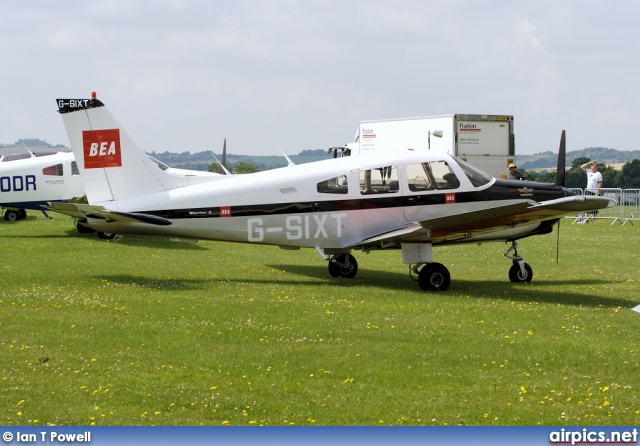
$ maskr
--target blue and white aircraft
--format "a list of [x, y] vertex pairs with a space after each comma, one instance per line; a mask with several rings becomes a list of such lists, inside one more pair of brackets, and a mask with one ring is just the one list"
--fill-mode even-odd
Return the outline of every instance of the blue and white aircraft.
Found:
[[85, 219], [91, 228], [105, 233], [150, 235], [196, 240], [201, 239], [273, 245], [286, 249], [313, 248], [327, 261], [330, 276], [351, 278], [356, 275], [358, 267], [353, 251], [371, 252], [386, 249], [401, 250], [402, 259], [423, 290], [447, 290], [450, 285], [450, 273], [444, 265], [433, 261], [432, 246], [497, 241], [512, 243], [505, 255], [513, 261], [508, 275], [512, 282], [530, 282], [534, 273], [519, 255], [517, 241], [525, 237], [550, 233], [561, 217], [603, 208], [615, 204], [607, 197], [577, 196], [561, 185], [496, 179], [459, 159], [445, 154], [421, 153], [398, 148], [398, 152], [378, 158], [344, 157], [245, 175], [220, 176], [226, 180], [196, 183], [169, 175], [153, 166], [152, 162], [114, 118], [100, 100], [94, 99], [58, 99], [58, 105], [84, 184], [88, 203], [51, 204], [54, 210]]
[[11, 157], [0, 157], [0, 208], [4, 209], [4, 219], [13, 221], [26, 218], [26, 210], [38, 210], [48, 217], [43, 207], [52, 202], [66, 202], [75, 196], [84, 194], [82, 181], [72, 152], [58, 152], [40, 156], [30, 153], [31, 157], [19, 159], [11, 159]]

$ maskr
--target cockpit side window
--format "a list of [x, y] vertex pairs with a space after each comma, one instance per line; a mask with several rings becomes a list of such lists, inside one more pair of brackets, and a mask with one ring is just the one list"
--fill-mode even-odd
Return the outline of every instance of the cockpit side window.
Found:
[[58, 165], [54, 165], [46, 167], [42, 169], [43, 175], [50, 176], [63, 176], [63, 165], [61, 164], [56, 164]]
[[347, 177], [342, 175], [317, 183], [317, 189], [318, 193], [341, 194], [347, 194], [348, 190]]
[[399, 190], [399, 186], [397, 170], [396, 166], [387, 166], [374, 169], [360, 171], [360, 190], [362, 195], [392, 193], [397, 193]]
[[460, 187], [460, 182], [456, 175], [449, 166], [446, 161], [437, 161], [433, 162], [417, 163], [407, 165], [407, 175], [408, 187], [410, 191], [417, 192], [435, 190], [456, 189]]

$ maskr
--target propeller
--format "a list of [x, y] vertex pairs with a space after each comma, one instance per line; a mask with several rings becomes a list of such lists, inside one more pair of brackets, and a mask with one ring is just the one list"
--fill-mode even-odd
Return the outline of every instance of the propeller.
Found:
[[556, 185], [564, 187], [565, 185], [566, 161], [566, 133], [563, 129], [561, 136], [557, 165], [556, 176]]
[[[556, 185], [563, 187], [565, 186], [566, 160], [566, 133], [563, 129], [561, 136], [557, 165], [556, 176]], [[561, 220], [559, 220], [558, 224], [556, 246], [556, 263], [559, 263], [559, 252], [560, 230], [560, 224]]]

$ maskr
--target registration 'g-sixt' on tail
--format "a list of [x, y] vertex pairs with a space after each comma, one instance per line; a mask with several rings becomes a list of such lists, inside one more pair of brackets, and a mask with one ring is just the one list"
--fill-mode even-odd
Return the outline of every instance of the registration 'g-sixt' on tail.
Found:
[[120, 125], [94, 93], [92, 99], [58, 99], [58, 109], [62, 116], [77, 163], [84, 182], [85, 190], [89, 203], [96, 204], [109, 201], [115, 201], [138, 197], [189, 185], [188, 178], [170, 175], [158, 167]]

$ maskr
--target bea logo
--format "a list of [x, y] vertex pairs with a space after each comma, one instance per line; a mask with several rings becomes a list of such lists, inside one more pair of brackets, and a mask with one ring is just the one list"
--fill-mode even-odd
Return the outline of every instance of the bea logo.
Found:
[[446, 204], [455, 204], [456, 202], [456, 194], [454, 193], [446, 193], [445, 196], [445, 200]]
[[119, 129], [107, 129], [109, 130], [82, 131], [83, 141], [84, 165], [85, 169], [118, 167], [122, 166], [121, 154], [120, 137]]

